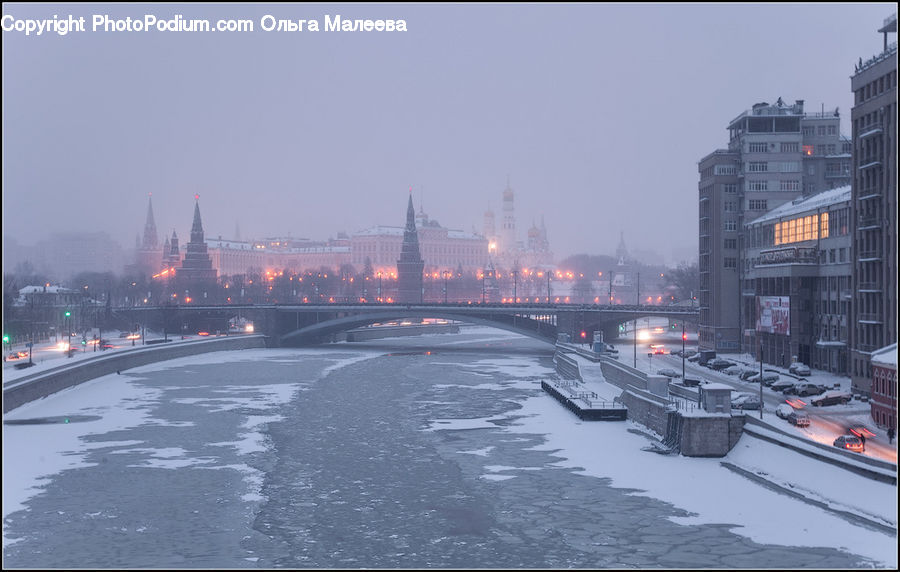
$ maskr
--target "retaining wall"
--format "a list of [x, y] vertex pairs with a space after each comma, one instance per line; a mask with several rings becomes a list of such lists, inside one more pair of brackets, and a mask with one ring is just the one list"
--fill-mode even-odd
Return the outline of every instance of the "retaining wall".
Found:
[[136, 367], [177, 358], [218, 351], [226, 351], [267, 347], [265, 335], [241, 335], [194, 341], [138, 347], [99, 355], [26, 376], [4, 383], [3, 394], [3, 408], [4, 414], [24, 404], [99, 377]]

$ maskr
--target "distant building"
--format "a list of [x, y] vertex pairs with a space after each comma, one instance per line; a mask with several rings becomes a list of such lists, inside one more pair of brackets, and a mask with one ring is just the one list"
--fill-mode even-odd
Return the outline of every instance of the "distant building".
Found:
[[413, 206], [411, 193], [408, 202], [407, 217], [400, 255], [397, 261], [397, 273], [398, 287], [397, 302], [404, 303], [423, 303], [424, 292], [423, 287], [423, 278], [424, 262], [420, 253], [415, 221], [415, 212]]
[[213, 267], [207, 250], [199, 207], [199, 197], [196, 196], [190, 240], [185, 246], [184, 256], [175, 274], [175, 290], [180, 299], [192, 298], [198, 302], [216, 292], [217, 278], [217, 271]]
[[806, 113], [803, 100], [787, 105], [779, 97], [775, 104], [758, 103], [729, 122], [729, 148], [716, 150], [699, 161], [699, 261], [700, 281], [699, 304], [699, 345], [703, 349], [735, 353], [754, 336], [753, 325], [742, 323], [742, 317], [756, 307], [758, 295], [749, 284], [741, 283], [750, 264], [743, 252], [746, 244], [745, 224], [793, 199], [850, 184], [850, 141], [839, 134], [840, 120], [838, 110]]
[[[436, 220], [432, 220], [421, 210], [415, 217], [416, 229], [420, 252], [428, 272], [456, 271], [460, 269], [464, 272], [473, 274], [479, 271], [489, 262], [488, 241], [482, 236], [459, 230], [449, 229], [441, 226]], [[396, 262], [402, 251], [402, 246], [406, 230], [404, 227], [376, 226], [353, 234], [350, 238], [350, 260], [354, 267], [361, 270], [368, 260], [375, 272], [381, 271], [385, 274], [393, 273]]]
[[152, 206], [152, 197], [148, 196], [148, 203], [147, 214], [142, 239], [136, 244], [135, 257], [135, 269], [140, 273], [147, 276], [151, 276], [157, 273], [160, 269], [160, 265], [163, 258], [164, 252], [163, 246], [159, 244], [159, 239]]
[[871, 417], [880, 427], [897, 429], [897, 392], [898, 388], [897, 365], [897, 342], [871, 353], [871, 361], [873, 373], [871, 397]]
[[756, 306], [742, 305], [747, 332], [743, 339], [743, 353], [761, 356], [764, 362], [786, 367], [796, 359], [814, 368], [841, 374], [848, 374], [849, 355], [851, 259], [850, 208], [851, 188], [847, 186], [792, 200], [746, 224], [746, 247], [744, 252], [747, 268], [743, 276], [744, 288], [755, 292]]
[[527, 268], [550, 267], [553, 263], [553, 255], [547, 235], [547, 230], [542, 216], [540, 228], [534, 222], [527, 232], [527, 240], [523, 243], [519, 238], [517, 232], [517, 218], [515, 208], [515, 193], [508, 183], [502, 194], [502, 210], [501, 227], [498, 232], [495, 225], [495, 216], [492, 210], [484, 212], [483, 235], [488, 242], [488, 250], [491, 262], [499, 271], [503, 269], [509, 271]]
[[851, 384], [854, 391], [870, 395], [873, 375], [870, 359], [874, 351], [897, 341], [897, 272], [897, 198], [897, 42], [888, 43], [888, 34], [897, 32], [896, 13], [885, 20], [880, 32], [884, 37], [884, 50], [864, 63], [861, 59], [851, 79], [851, 88], [854, 95], [854, 106], [851, 111], [853, 155], [853, 214], [851, 224], [854, 241], [853, 263], [851, 355]]

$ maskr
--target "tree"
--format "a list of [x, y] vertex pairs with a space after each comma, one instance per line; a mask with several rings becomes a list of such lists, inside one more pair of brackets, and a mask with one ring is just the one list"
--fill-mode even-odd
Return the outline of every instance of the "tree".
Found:
[[700, 281], [699, 280], [699, 265], [695, 262], [690, 264], [682, 262], [678, 267], [669, 270], [665, 272], [665, 282], [668, 287], [673, 287], [675, 290], [676, 301], [689, 300], [699, 292]]

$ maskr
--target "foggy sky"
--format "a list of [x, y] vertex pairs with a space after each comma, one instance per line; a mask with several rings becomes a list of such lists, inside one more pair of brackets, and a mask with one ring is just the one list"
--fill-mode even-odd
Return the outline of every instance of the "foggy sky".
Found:
[[[501, 195], [508, 177], [515, 192], [519, 239], [543, 215], [556, 260], [578, 253], [612, 254], [622, 230], [630, 250], [655, 250], [673, 263], [697, 254], [697, 160], [727, 143], [727, 123], [757, 102], [805, 100], [808, 112], [840, 107], [843, 133], [849, 136], [853, 63], [882, 51], [881, 21], [897, 9], [886, 4], [596, 5], [587, 4], [411, 5], [2, 5], [16, 19], [86, 16], [88, 32], [25, 37], [21, 32], [2, 33], [3, 235], [31, 245], [57, 231], [105, 231], [129, 249], [142, 231], [150, 191], [161, 241], [174, 230], [186, 241], [198, 192], [206, 237], [233, 238], [237, 224], [244, 239], [291, 235], [319, 240], [377, 225], [403, 226], [410, 186], [416, 206], [448, 228], [482, 232], [483, 211], [491, 207], [500, 221]], [[92, 14], [122, 17], [247, 18], [255, 21], [254, 33], [91, 32]], [[408, 32], [263, 32], [258, 24], [265, 13], [284, 19], [366, 18], [406, 20]]]

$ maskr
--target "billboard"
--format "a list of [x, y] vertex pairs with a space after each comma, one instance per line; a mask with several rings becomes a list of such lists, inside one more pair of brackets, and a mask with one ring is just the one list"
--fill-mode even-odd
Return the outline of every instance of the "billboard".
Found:
[[757, 304], [757, 314], [756, 331], [773, 334], [778, 334], [788, 336], [790, 335], [790, 296], [759, 296], [756, 298]]

